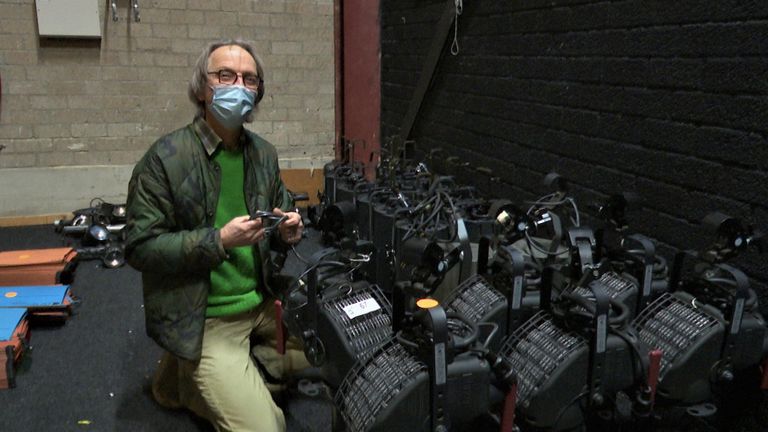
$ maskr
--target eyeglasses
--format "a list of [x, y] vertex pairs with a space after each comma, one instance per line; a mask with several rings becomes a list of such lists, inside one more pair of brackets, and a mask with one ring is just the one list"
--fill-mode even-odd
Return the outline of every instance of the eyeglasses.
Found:
[[219, 84], [224, 84], [231, 85], [236, 83], [238, 76], [242, 77], [242, 81], [244, 86], [251, 89], [256, 89], [259, 87], [261, 80], [259, 76], [255, 74], [245, 73], [237, 73], [228, 69], [222, 69], [217, 71], [209, 71], [208, 75], [217, 75]]

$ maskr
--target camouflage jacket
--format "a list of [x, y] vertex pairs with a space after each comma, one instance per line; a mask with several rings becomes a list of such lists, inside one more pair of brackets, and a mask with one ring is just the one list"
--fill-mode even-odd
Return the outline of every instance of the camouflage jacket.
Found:
[[[220, 186], [220, 167], [211, 157], [212, 149], [204, 145], [193, 123], [162, 137], [155, 142], [135, 167], [129, 185], [127, 202], [126, 253], [128, 263], [142, 273], [143, 292], [147, 334], [168, 351], [182, 358], [194, 360], [200, 358], [211, 270], [226, 258], [226, 252], [221, 245], [219, 229], [213, 228]], [[293, 208], [293, 200], [280, 178], [276, 151], [272, 145], [247, 129], [242, 141], [244, 146], [246, 207], [251, 214], [257, 210], [271, 210], [276, 207], [286, 210]], [[269, 241], [262, 241], [253, 250], [260, 255], [262, 281], [259, 288], [267, 288], [271, 270]]]

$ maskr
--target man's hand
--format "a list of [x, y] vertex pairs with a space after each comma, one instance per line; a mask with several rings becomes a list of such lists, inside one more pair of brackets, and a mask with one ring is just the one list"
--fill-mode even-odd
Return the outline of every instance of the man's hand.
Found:
[[240, 216], [233, 219], [220, 229], [220, 235], [224, 249], [229, 249], [235, 247], [252, 245], [264, 238], [264, 230], [262, 226], [262, 222], [260, 218], [250, 220], [250, 216]]
[[289, 217], [281, 224], [278, 227], [281, 238], [285, 243], [292, 244], [296, 244], [301, 240], [303, 229], [303, 224], [301, 216], [298, 212], [283, 212], [280, 208], [275, 208], [272, 212], [278, 215], [285, 215]]

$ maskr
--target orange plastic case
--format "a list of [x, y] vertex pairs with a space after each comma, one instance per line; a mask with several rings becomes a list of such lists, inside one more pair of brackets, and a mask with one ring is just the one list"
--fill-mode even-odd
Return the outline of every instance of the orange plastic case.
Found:
[[77, 252], [72, 248], [67, 247], [63, 248], [33, 249], [0, 252], [0, 286], [39, 285], [68, 284], [72, 283], [77, 261]]

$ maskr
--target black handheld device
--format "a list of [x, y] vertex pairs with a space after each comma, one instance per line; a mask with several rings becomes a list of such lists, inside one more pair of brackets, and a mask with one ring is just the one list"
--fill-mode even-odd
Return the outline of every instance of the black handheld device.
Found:
[[258, 219], [262, 219], [263, 224], [265, 232], [265, 236], [270, 235], [273, 231], [277, 229], [279, 225], [283, 223], [289, 217], [286, 215], [278, 215], [272, 212], [260, 210], [258, 210], [250, 216], [250, 220]]

